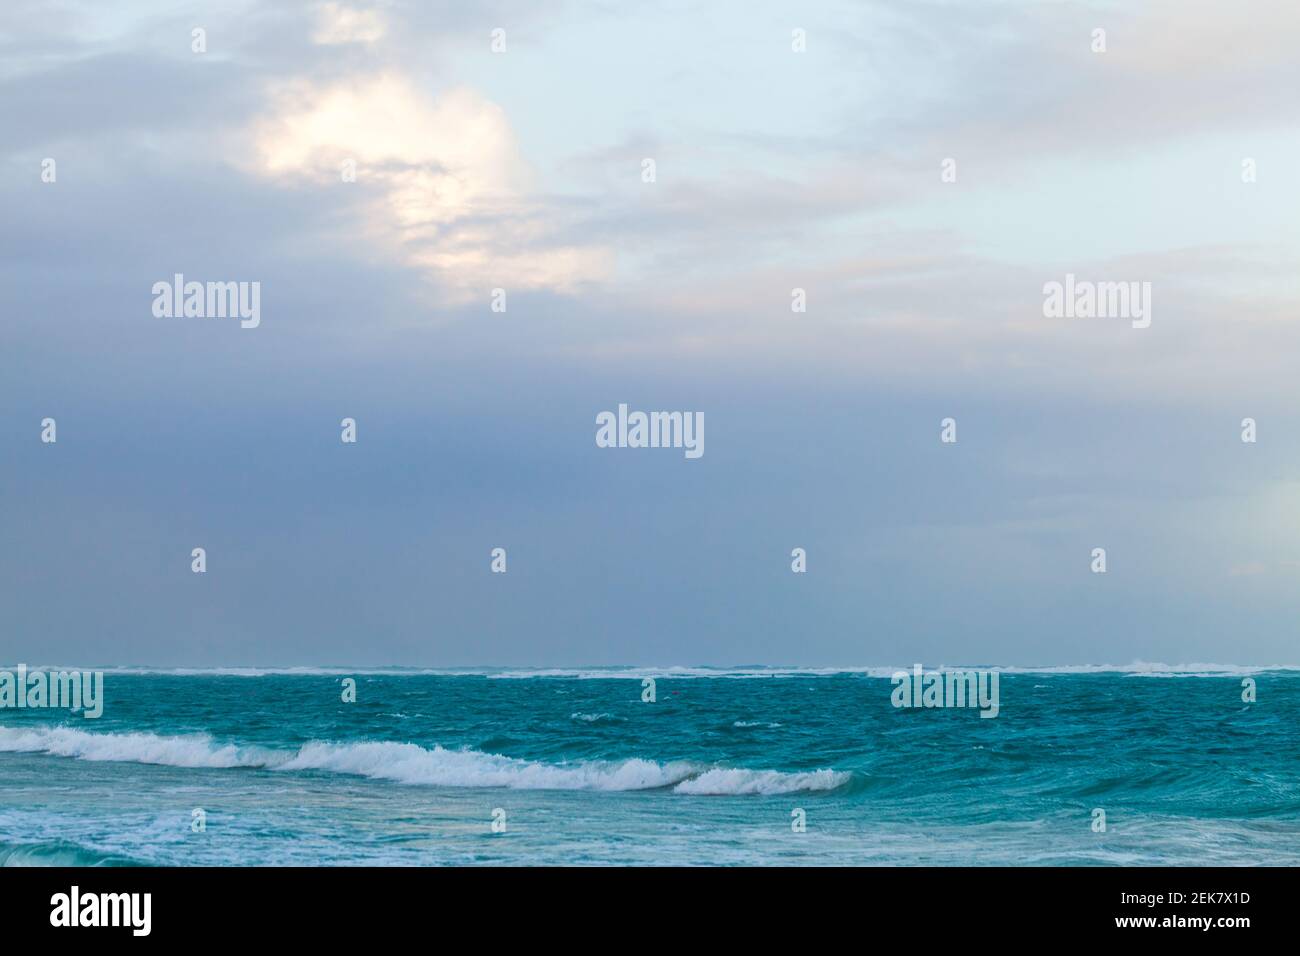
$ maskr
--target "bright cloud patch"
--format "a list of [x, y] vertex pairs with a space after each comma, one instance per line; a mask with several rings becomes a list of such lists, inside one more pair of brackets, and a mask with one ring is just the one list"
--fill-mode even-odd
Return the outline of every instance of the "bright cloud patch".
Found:
[[382, 38], [386, 32], [386, 23], [378, 12], [371, 10], [361, 10], [330, 2], [322, 5], [313, 39], [317, 45], [335, 45], [355, 43], [372, 43]]
[[409, 263], [430, 270], [444, 287], [481, 295], [490, 287], [567, 289], [606, 274], [610, 256], [600, 249], [553, 244], [553, 212], [538, 197], [503, 110], [472, 91], [460, 87], [432, 97], [401, 76], [386, 74], [320, 87], [298, 82], [273, 96], [274, 108], [255, 125], [257, 173], [316, 184], [344, 184], [352, 173], [357, 182], [381, 185], [381, 199], [369, 207], [365, 232], [394, 244]]

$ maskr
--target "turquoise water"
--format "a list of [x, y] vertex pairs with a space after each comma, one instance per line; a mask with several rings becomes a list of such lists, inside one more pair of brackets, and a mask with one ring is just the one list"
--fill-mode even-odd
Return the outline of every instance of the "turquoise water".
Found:
[[[7, 864], [1005, 864], [1300, 864], [1300, 671], [1200, 666], [1174, 671], [1148, 665], [1125, 670], [1006, 671], [1000, 674], [1000, 714], [987, 720], [971, 709], [896, 709], [888, 669], [855, 671], [712, 670], [460, 673], [334, 671], [201, 673], [107, 672], [104, 715], [96, 721], [58, 710], [0, 710], [0, 860]], [[656, 702], [643, 702], [641, 676], [656, 676]], [[356, 703], [340, 700], [345, 676], [357, 680]], [[1244, 676], [1257, 681], [1257, 703], [1242, 702]], [[1106, 832], [1093, 832], [1096, 808], [1106, 811]], [[206, 814], [206, 830], [191, 829], [196, 807]], [[804, 810], [806, 832], [791, 829], [795, 810]], [[496, 810], [504, 811], [505, 832], [491, 830]]]

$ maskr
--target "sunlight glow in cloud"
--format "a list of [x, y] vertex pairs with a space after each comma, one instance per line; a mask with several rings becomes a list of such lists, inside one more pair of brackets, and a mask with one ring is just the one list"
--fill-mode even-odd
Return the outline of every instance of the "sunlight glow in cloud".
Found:
[[503, 110], [468, 88], [454, 88], [432, 97], [398, 74], [384, 73], [322, 87], [298, 81], [275, 92], [271, 111], [257, 122], [253, 131], [258, 174], [316, 185], [342, 184], [345, 164], [354, 163], [357, 182], [381, 185], [381, 199], [367, 207], [366, 233], [392, 243], [408, 263], [434, 272], [441, 286], [475, 296], [494, 286], [565, 290], [608, 273], [612, 259], [605, 250], [548, 243], [553, 213], [538, 195]]

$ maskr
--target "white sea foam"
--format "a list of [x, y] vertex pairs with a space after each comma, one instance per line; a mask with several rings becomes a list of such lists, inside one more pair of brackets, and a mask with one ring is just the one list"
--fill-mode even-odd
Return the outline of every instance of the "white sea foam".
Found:
[[769, 679], [853, 675], [889, 677], [895, 669], [880, 667], [843, 668], [837, 667], [816, 668], [806, 667], [732, 667], [649, 666], [639, 667], [512, 669], [480, 672], [489, 679], [521, 679], [554, 678], [588, 680], [607, 679], [641, 680], [648, 677], [659, 679]]
[[[589, 680], [620, 679], [745, 679], [853, 676], [888, 679], [899, 670], [909, 671], [911, 664], [895, 666], [799, 667], [756, 666], [736, 667], [671, 666], [509, 669], [477, 668], [357, 667], [307, 666], [284, 667], [153, 668], [147, 667], [96, 667], [107, 674], [186, 677], [351, 676], [412, 676], [481, 677], [489, 679], [526, 679], [549, 678]], [[1255, 665], [1203, 663], [1168, 664], [1138, 661], [1127, 664], [1027, 665], [948, 664], [933, 668], [938, 671], [981, 669], [1010, 674], [1123, 674], [1137, 676], [1215, 677], [1300, 670], [1300, 664]], [[41, 666], [42, 671], [69, 669], [65, 667]]]
[[203, 734], [164, 736], [148, 733], [90, 733], [70, 728], [58, 727], [23, 729], [0, 726], [0, 752], [33, 752], [93, 761], [121, 761], [191, 768], [223, 768], [268, 766], [283, 756], [261, 748], [243, 748], [228, 744], [218, 744]]
[[279, 770], [322, 770], [406, 783], [453, 787], [502, 787], [518, 789], [627, 791], [667, 787], [686, 779], [700, 770], [699, 766], [683, 762], [662, 764], [638, 758], [617, 762], [585, 762], [550, 764], [468, 750], [450, 750], [437, 746], [427, 749], [411, 743], [371, 742], [341, 744], [314, 742], [305, 745], [294, 758], [279, 766]]
[[283, 771], [316, 769], [408, 783], [452, 787], [501, 787], [517, 789], [632, 791], [673, 787], [675, 793], [700, 795], [777, 794], [808, 790], [830, 790], [849, 782], [850, 774], [824, 770], [796, 773], [761, 770], [712, 768], [685, 761], [662, 763], [636, 758], [620, 761], [550, 764], [467, 750], [428, 749], [409, 743], [377, 742], [338, 744], [314, 742], [305, 745], [296, 757], [276, 768]]
[[1011, 674], [1019, 673], [1034, 674], [1103, 674], [1112, 673], [1130, 676], [1214, 677], [1249, 675], [1272, 671], [1287, 671], [1300, 670], [1300, 665], [1253, 665], [1206, 663], [1193, 662], [1171, 665], [1163, 663], [1136, 660], [1126, 665], [1073, 665], [1030, 667], [995, 667], [989, 669]]
[[807, 772], [789, 773], [735, 769], [714, 768], [680, 782], [674, 788], [675, 793], [695, 795], [711, 795], [784, 794], [802, 791], [823, 791], [835, 789], [849, 782], [851, 774], [826, 769]]
[[205, 735], [162, 736], [149, 733], [91, 733], [63, 727], [23, 729], [0, 726], [0, 752], [40, 753], [93, 761], [117, 761], [191, 768], [268, 768], [280, 771], [323, 771], [412, 784], [464, 788], [501, 788], [549, 790], [630, 791], [675, 787], [677, 793], [725, 795], [780, 793], [831, 789], [848, 781], [850, 775], [827, 770], [804, 773], [715, 768], [685, 761], [661, 763], [641, 758], [551, 764], [466, 749], [425, 748], [411, 743], [380, 741], [349, 743], [309, 742], [295, 752], [217, 743]]

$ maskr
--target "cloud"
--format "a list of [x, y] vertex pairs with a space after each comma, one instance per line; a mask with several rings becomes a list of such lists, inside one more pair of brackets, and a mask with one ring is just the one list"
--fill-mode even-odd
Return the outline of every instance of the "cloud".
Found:
[[385, 18], [375, 10], [353, 8], [339, 3], [330, 2], [321, 5], [316, 30], [312, 38], [315, 43], [322, 45], [337, 45], [355, 43], [370, 44], [380, 39], [388, 32]]
[[283, 85], [272, 94], [272, 108], [255, 122], [251, 133], [256, 159], [251, 172], [287, 184], [344, 186], [345, 167], [354, 168], [356, 182], [378, 187], [379, 198], [365, 206], [364, 233], [392, 247], [406, 263], [426, 270], [445, 288], [466, 296], [497, 287], [567, 291], [607, 274], [613, 256], [601, 247], [551, 243], [557, 211], [540, 195], [503, 110], [471, 89], [459, 86], [432, 97], [400, 73], [387, 72], [323, 86], [299, 79]]

